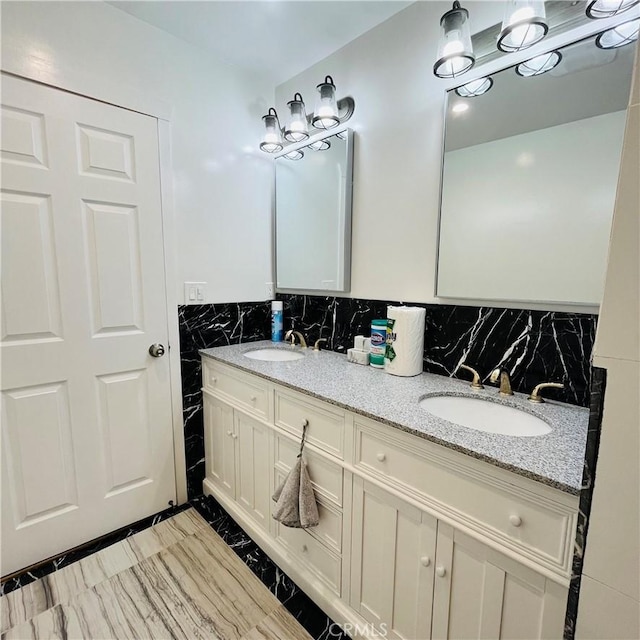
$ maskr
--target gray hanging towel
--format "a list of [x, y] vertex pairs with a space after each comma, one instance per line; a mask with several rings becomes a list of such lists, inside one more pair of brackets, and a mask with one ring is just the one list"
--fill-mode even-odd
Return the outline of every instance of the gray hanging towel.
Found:
[[273, 514], [273, 518], [288, 527], [307, 528], [319, 525], [319, 517], [317, 504], [305, 461], [302, 457], [308, 423], [304, 423], [300, 449], [296, 463], [280, 486], [276, 490], [271, 498], [276, 502]]

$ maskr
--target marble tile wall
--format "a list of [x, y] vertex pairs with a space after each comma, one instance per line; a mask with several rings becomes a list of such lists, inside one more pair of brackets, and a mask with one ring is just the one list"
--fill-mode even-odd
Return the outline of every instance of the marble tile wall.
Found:
[[574, 550], [571, 581], [569, 591], [565, 623], [564, 640], [573, 640], [575, 635], [580, 587], [593, 493], [603, 413], [607, 371], [603, 368], [593, 367], [592, 370], [589, 420], [584, 467], [580, 496], [576, 537], [574, 544]]
[[517, 391], [528, 392], [539, 382], [564, 381], [565, 389], [561, 391], [548, 391], [548, 397], [583, 406], [589, 406], [590, 362], [595, 336], [597, 315], [450, 305], [432, 305], [345, 298], [293, 295], [278, 295], [284, 302], [284, 328], [292, 326], [301, 331], [311, 343], [319, 337], [328, 338], [328, 348], [342, 352], [353, 345], [353, 337], [358, 334], [369, 335], [371, 319], [385, 317], [388, 304], [426, 307], [424, 371], [450, 377], [462, 361], [477, 369], [486, 378], [495, 367], [502, 366], [509, 371], [513, 386]]
[[188, 497], [192, 498], [202, 493], [202, 481], [205, 475], [204, 454], [204, 434], [201, 383], [201, 364], [198, 349], [215, 347], [267, 339], [270, 335], [270, 302], [248, 302], [244, 303], [194, 305], [179, 306], [179, 323], [183, 401], [183, 411]]

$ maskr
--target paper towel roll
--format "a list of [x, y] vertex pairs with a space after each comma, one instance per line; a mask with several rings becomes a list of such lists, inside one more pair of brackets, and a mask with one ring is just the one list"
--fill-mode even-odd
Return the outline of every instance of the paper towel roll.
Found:
[[415, 376], [421, 374], [423, 370], [423, 359], [425, 324], [425, 309], [417, 307], [400, 307], [388, 306], [387, 311], [387, 318], [395, 320], [388, 336], [388, 344], [395, 354], [395, 358], [385, 357], [385, 371], [393, 375], [402, 376]]

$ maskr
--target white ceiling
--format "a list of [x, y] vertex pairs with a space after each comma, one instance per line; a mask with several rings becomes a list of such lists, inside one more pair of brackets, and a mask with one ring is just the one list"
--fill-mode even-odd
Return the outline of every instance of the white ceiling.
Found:
[[109, 4], [212, 54], [229, 63], [247, 70], [257, 71], [272, 79], [274, 85], [280, 84], [314, 64], [411, 4], [402, 0], [225, 0], [202, 1], [180, 0], [110, 0]]

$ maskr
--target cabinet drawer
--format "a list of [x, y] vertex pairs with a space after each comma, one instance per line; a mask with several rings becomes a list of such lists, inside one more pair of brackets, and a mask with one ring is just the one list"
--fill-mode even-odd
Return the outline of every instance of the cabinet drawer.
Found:
[[[341, 553], [342, 543], [342, 511], [324, 500], [316, 490], [316, 501], [318, 506], [319, 520], [319, 524], [315, 527], [307, 529], [308, 533], [321, 542], [330, 549], [339, 554]], [[289, 471], [276, 466], [275, 473], [275, 486], [280, 486]]]
[[308, 421], [307, 440], [325, 451], [341, 459], [343, 458], [344, 444], [344, 425], [345, 417], [343, 411], [330, 409], [328, 405], [319, 406], [307, 401], [299, 396], [276, 390], [275, 397], [275, 424], [285, 430], [300, 438], [302, 433], [303, 424]]
[[[494, 469], [484, 476], [474, 468], [456, 464], [453, 458], [429, 455], [415, 437], [390, 438], [366, 425], [356, 424], [356, 466], [396, 486], [400, 484], [428, 502], [443, 513], [502, 544], [506, 544], [512, 549], [565, 575], [569, 574], [575, 513], [572, 507], [506, 482], [493, 482]], [[498, 478], [500, 469], [496, 469], [494, 475]]]
[[[334, 463], [307, 447], [304, 452], [305, 459], [314, 490], [317, 494], [338, 506], [343, 506], [343, 470], [339, 464]], [[286, 474], [295, 464], [299, 450], [299, 443], [281, 435], [277, 435], [275, 441], [275, 459], [277, 467], [283, 470]]]
[[217, 363], [208, 359], [203, 359], [203, 367], [202, 372], [204, 389], [211, 392], [220, 397], [234, 403], [238, 406], [257, 417], [269, 420], [270, 416], [269, 403], [269, 385], [255, 376], [249, 376], [233, 369]]
[[286, 527], [277, 522], [277, 540], [283, 547], [301, 563], [304, 569], [311, 572], [326, 584], [336, 595], [340, 596], [341, 588], [341, 559], [327, 549], [306, 530]]

